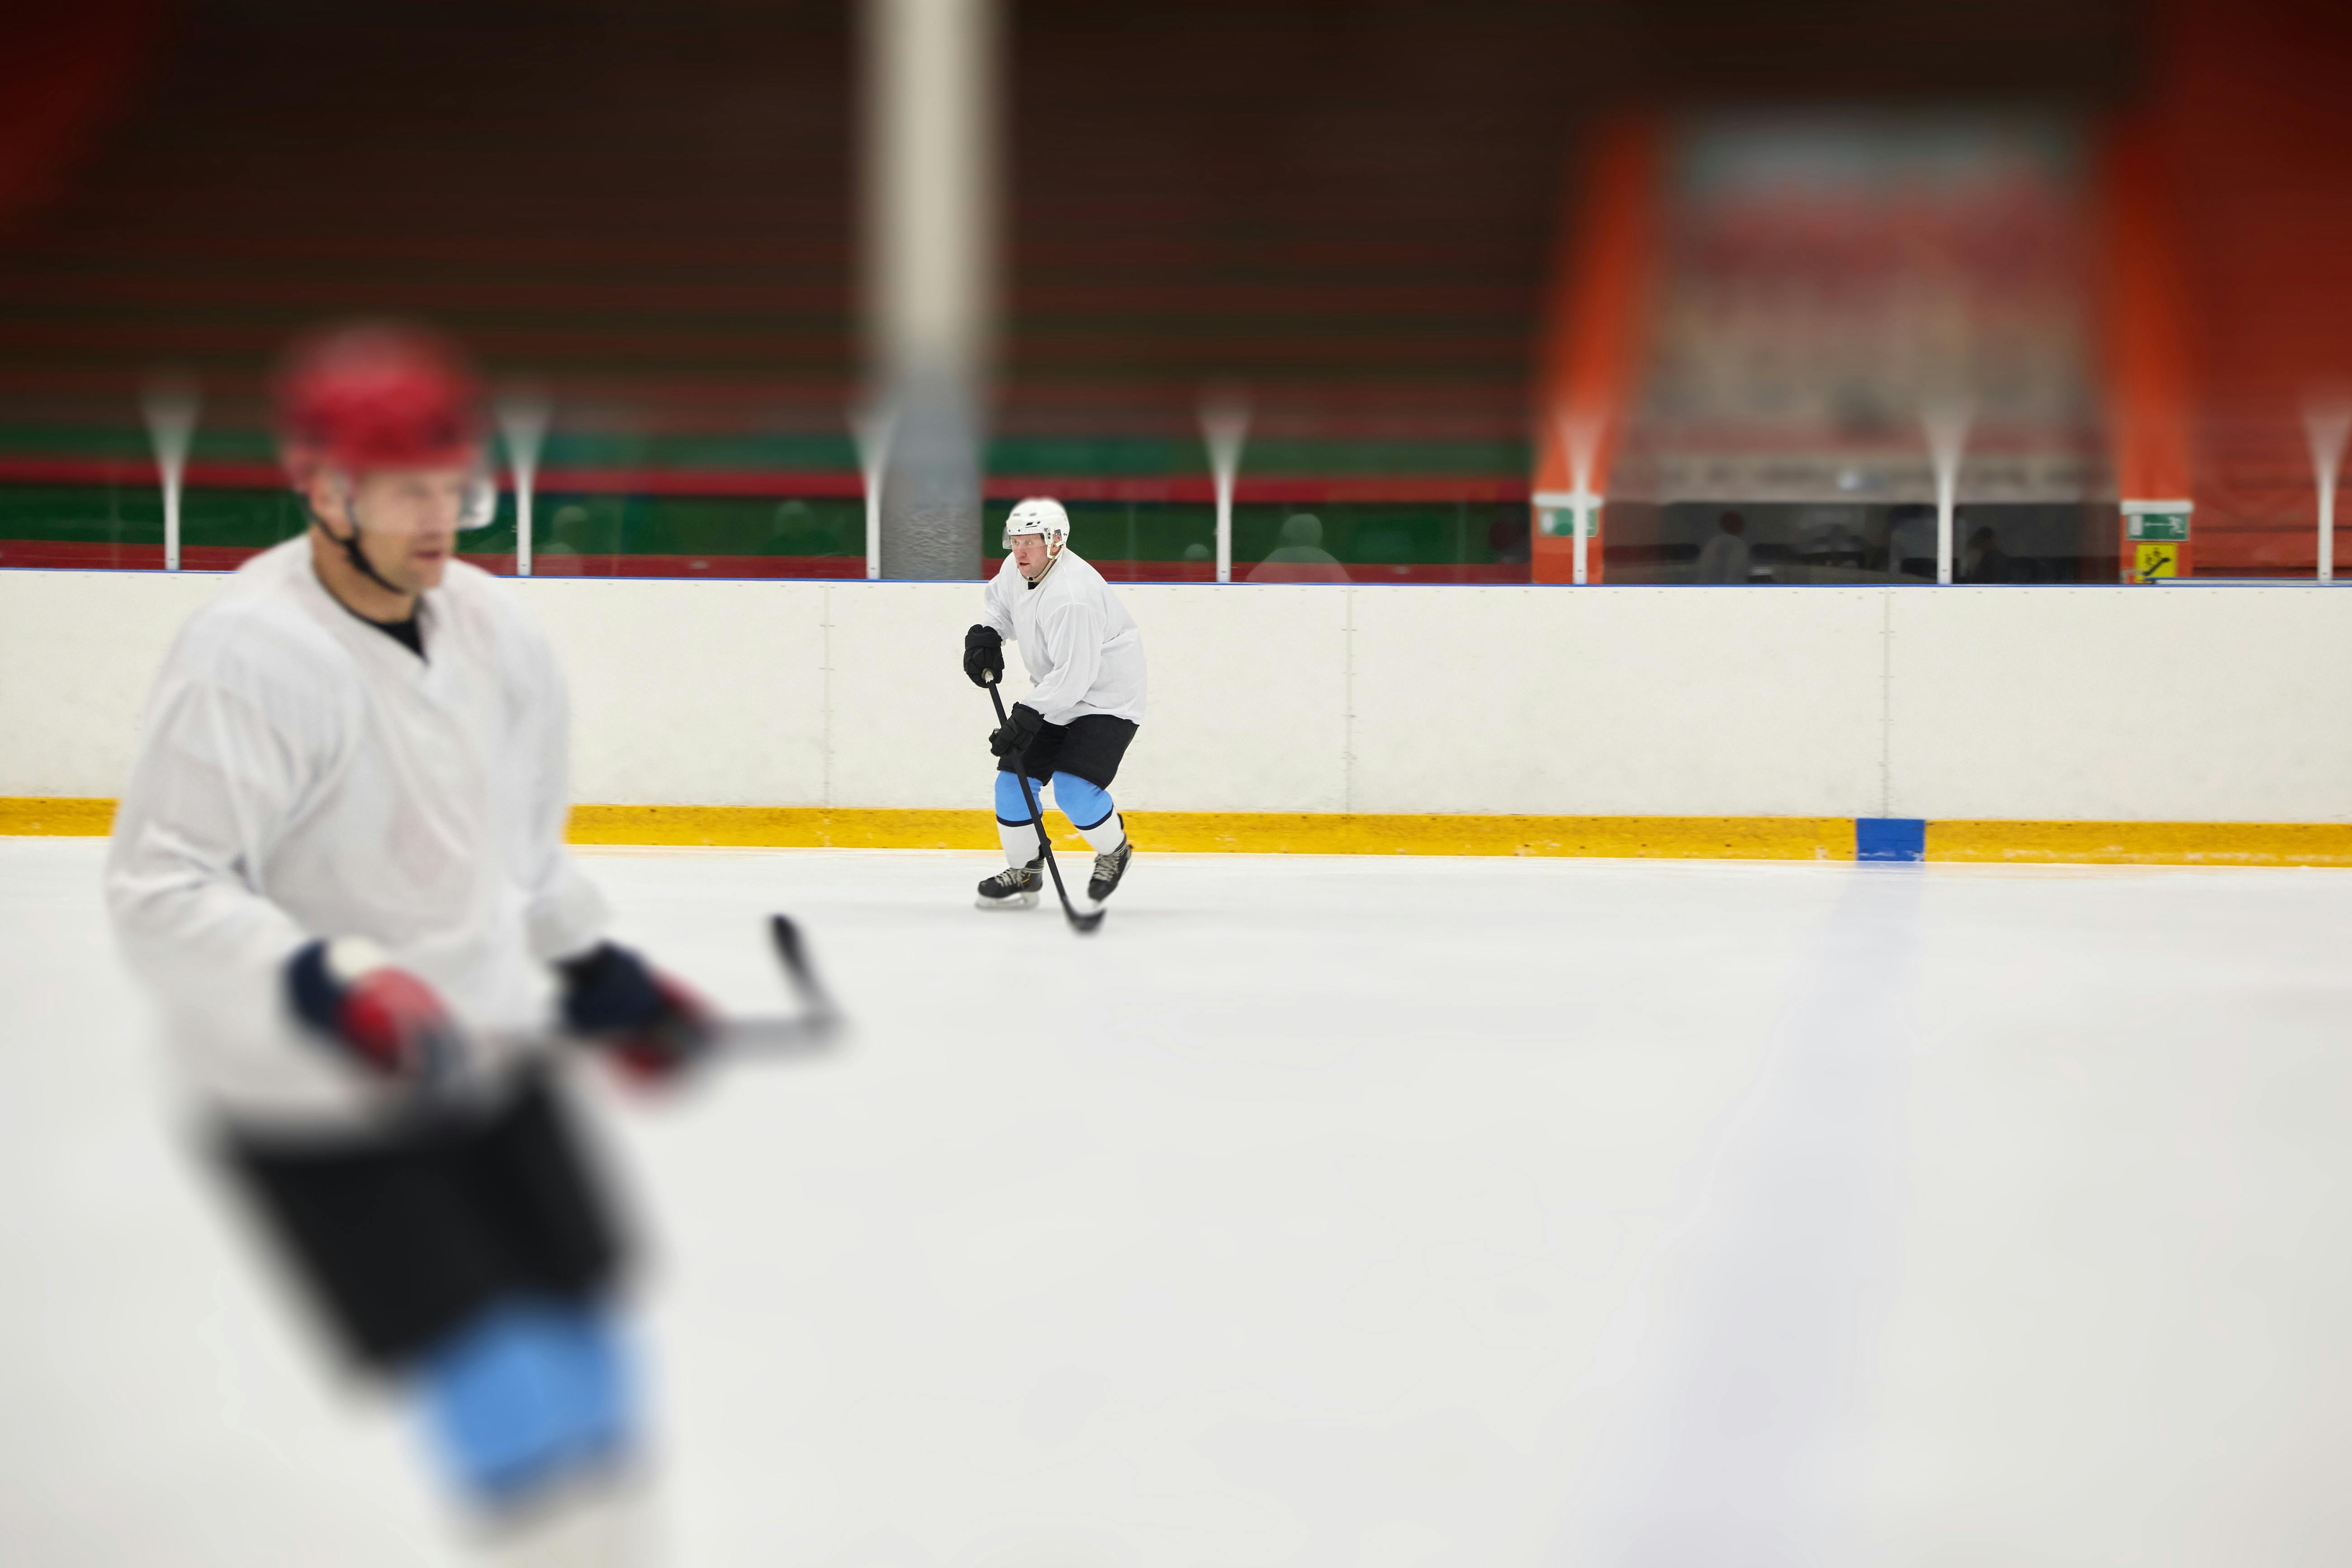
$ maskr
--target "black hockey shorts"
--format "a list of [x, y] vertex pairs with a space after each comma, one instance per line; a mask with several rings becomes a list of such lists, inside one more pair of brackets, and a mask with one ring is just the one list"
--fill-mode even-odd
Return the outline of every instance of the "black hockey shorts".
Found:
[[[1043, 784], [1055, 773], [1064, 771], [1106, 790], [1112, 784], [1122, 760], [1139, 728], [1135, 722], [1103, 714], [1086, 714], [1066, 725], [1044, 724], [1024, 755], [1027, 775]], [[998, 772], [1013, 772], [1013, 759], [1009, 755], [999, 759]]]
[[532, 1076], [511, 1099], [477, 1119], [419, 1129], [300, 1142], [232, 1131], [222, 1141], [225, 1158], [342, 1346], [363, 1364], [382, 1371], [399, 1368], [495, 1303], [522, 1297], [578, 1302], [601, 1297], [615, 1283], [624, 1251], [618, 1229], [558, 1092], [542, 1076]]

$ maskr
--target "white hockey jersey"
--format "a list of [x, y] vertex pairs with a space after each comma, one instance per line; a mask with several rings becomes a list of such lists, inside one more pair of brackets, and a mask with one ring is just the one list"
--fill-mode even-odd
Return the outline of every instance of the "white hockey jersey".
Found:
[[469, 1072], [495, 1076], [522, 1049], [511, 1031], [546, 1028], [553, 999], [547, 961], [593, 946], [604, 929], [605, 907], [566, 852], [568, 697], [551, 647], [501, 586], [478, 568], [452, 562], [441, 586], [421, 596], [425, 658], [348, 613], [316, 580], [307, 536], [258, 555], [179, 633], [150, 700], [139, 756], [114, 826], [106, 891], [115, 928], [131, 963], [158, 993], [196, 1089], [236, 1123], [310, 1128], [355, 1123], [381, 1106], [389, 1091], [293, 1019], [283, 973], [288, 958], [310, 939], [366, 936], [428, 983], [484, 1044]]
[[1066, 724], [1085, 714], [1102, 713], [1140, 723], [1145, 713], [1145, 662], [1139, 629], [1096, 568], [1065, 546], [1041, 583], [1032, 586], [1009, 555], [984, 590], [985, 621], [1002, 636], [1017, 643], [1034, 689], [1022, 700], [1053, 724]]

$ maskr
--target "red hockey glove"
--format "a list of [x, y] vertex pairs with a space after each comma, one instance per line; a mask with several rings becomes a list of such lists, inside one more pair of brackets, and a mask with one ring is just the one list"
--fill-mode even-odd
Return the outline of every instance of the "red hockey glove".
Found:
[[460, 1044], [455, 1024], [435, 992], [416, 975], [391, 965], [383, 952], [362, 938], [313, 942], [299, 950], [289, 963], [287, 973], [292, 1005], [298, 1016], [372, 1071], [389, 1079], [412, 1079], [435, 1078], [455, 1065]]

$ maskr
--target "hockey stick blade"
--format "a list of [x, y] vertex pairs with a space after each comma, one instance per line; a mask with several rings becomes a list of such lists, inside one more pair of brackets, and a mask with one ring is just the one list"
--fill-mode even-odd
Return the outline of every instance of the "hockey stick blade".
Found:
[[[1107, 911], [1099, 909], [1083, 913], [1077, 910], [1066, 889], [1043, 818], [1043, 813], [1025, 767], [1025, 752], [1014, 752], [1013, 770], [1037, 832], [1042, 856], [1066, 914], [1073, 929], [1080, 934], [1090, 934], [1100, 925]], [[987, 688], [1001, 727], [1009, 727], [1009, 717], [994, 683]]]
[[841, 1023], [841, 1011], [816, 974], [797, 924], [789, 916], [775, 912], [769, 919], [770, 935], [781, 964], [794, 993], [808, 1005], [809, 1016], [831, 1027]]
[[715, 1026], [708, 1039], [709, 1047], [722, 1054], [741, 1052], [766, 1055], [813, 1055], [829, 1050], [840, 1039], [843, 1021], [838, 1015], [827, 1013], [800, 1016], [738, 1017], [724, 1020]]
[[847, 1022], [815, 973], [798, 925], [787, 915], [774, 912], [768, 917], [768, 933], [791, 992], [804, 1006], [797, 1015], [726, 1016], [713, 1022], [704, 1042], [707, 1047], [719, 1054], [811, 1055], [827, 1050], [842, 1035]]

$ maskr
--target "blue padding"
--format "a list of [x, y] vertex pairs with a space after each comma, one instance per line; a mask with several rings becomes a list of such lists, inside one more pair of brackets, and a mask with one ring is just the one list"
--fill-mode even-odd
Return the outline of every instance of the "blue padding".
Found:
[[1012, 773], [1001, 772], [995, 775], [995, 810], [1000, 822], [1026, 825], [1032, 819], [1020, 780]]
[[635, 1424], [635, 1398], [626, 1352], [607, 1313], [600, 1309], [520, 1301], [491, 1309], [428, 1354], [419, 1382], [429, 1430], [444, 1464], [465, 1491], [491, 1507], [511, 1503], [568, 1473], [614, 1459], [629, 1448]]
[[1914, 862], [1925, 860], [1925, 819], [1896, 818], [1857, 818], [1856, 823], [1857, 860]]
[[1102, 787], [1071, 773], [1056, 772], [1052, 780], [1055, 802], [1075, 826], [1082, 829], [1089, 829], [1099, 825], [1110, 816], [1114, 808], [1111, 797]]

